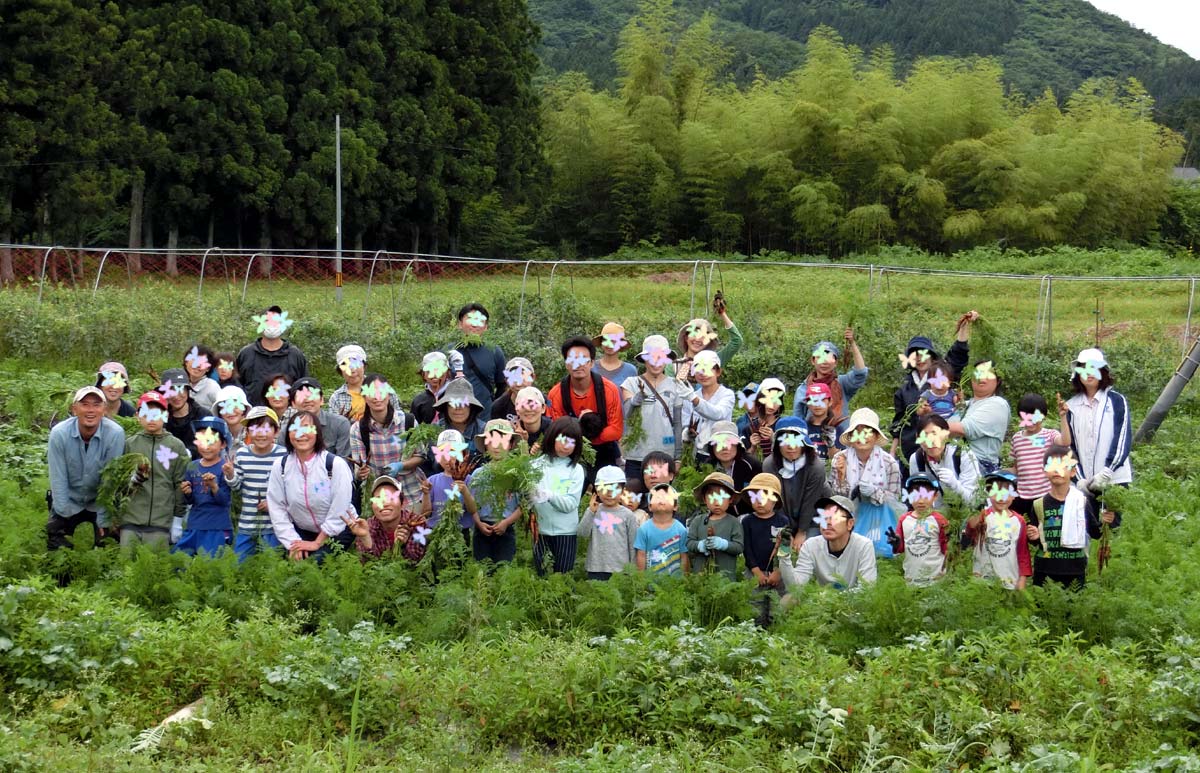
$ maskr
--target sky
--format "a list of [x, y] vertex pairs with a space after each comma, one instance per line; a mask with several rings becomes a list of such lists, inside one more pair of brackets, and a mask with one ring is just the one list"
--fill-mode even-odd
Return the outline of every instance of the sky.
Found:
[[1118, 16], [1156, 37], [1163, 42], [1181, 49], [1196, 59], [1200, 59], [1200, 0], [1090, 0], [1091, 4], [1104, 11]]

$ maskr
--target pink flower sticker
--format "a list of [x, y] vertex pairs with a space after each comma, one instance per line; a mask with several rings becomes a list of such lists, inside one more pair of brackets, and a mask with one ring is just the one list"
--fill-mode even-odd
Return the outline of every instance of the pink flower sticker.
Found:
[[622, 520], [616, 515], [609, 512], [603, 512], [595, 521], [596, 528], [600, 533], [611, 535], [615, 533], [615, 526], [619, 524]]
[[602, 336], [603, 342], [607, 347], [617, 351], [621, 349], [627, 344], [624, 332], [617, 332], [619, 333], [605, 334]]
[[1023, 411], [1019, 412], [1020, 420], [1018, 425], [1022, 428], [1031, 427], [1041, 423], [1045, 418], [1042, 412], [1038, 409], [1031, 413]]
[[659, 347], [655, 347], [646, 351], [643, 360], [647, 365], [658, 367], [664, 367], [671, 363], [670, 350]]
[[444, 443], [434, 447], [434, 453], [437, 463], [444, 466], [452, 460], [461, 463], [464, 459], [464, 453], [467, 448], [467, 443], [455, 441]]
[[179, 456], [176, 452], [172, 451], [167, 445], [160, 445], [155, 454], [156, 459], [162, 466], [165, 470], [169, 470], [171, 462]]
[[185, 363], [191, 367], [198, 369], [208, 369], [211, 364], [207, 356], [199, 353], [198, 348], [194, 346], [185, 358]]
[[941, 368], [937, 368], [934, 373], [929, 379], [928, 383], [933, 389], [940, 390], [949, 389], [951, 382]]

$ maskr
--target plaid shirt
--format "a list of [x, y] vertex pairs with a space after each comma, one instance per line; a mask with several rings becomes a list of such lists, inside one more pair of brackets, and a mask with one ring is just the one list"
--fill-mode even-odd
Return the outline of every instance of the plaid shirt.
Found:
[[[351, 458], [359, 463], [367, 460], [374, 475], [387, 474], [390, 465], [401, 462], [406, 458], [404, 441], [400, 437], [406, 429], [404, 425], [404, 412], [397, 411], [392, 423], [386, 427], [371, 419], [369, 423], [369, 449], [365, 448], [362, 441], [360, 424], [352, 424], [350, 435], [350, 450]], [[395, 476], [402, 488], [401, 492], [406, 503], [411, 507], [422, 501], [419, 467], [410, 471], [401, 473]]]
[[[396, 550], [395, 533], [387, 530], [382, 526], [377, 518], [373, 517], [368, 520], [368, 527], [372, 545], [370, 549], [365, 548], [360, 540], [356, 540], [356, 547], [362, 559], [382, 557], [386, 554], [394, 554]], [[410, 526], [410, 534], [408, 539], [399, 549], [400, 555], [413, 562], [420, 561], [426, 551], [425, 534], [416, 535], [417, 527], [425, 527], [425, 519], [406, 509], [402, 511], [398, 525]]]
[[[332, 413], [337, 414], [352, 420], [352, 422], [358, 420], [350, 416], [352, 407], [352, 399], [347, 386], [344, 384], [333, 392], [329, 399], [327, 409]], [[402, 413], [399, 401], [396, 395], [392, 394], [390, 398], [394, 411], [398, 414]]]

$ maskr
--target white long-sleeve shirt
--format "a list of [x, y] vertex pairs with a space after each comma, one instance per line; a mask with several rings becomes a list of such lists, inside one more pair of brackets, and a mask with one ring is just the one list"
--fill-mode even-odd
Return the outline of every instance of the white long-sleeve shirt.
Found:
[[[712, 427], [717, 421], [731, 421], [735, 402], [734, 392], [727, 386], [720, 385], [710, 399], [705, 399], [701, 387], [697, 386], [692, 396], [687, 397], [683, 405], [682, 423], [685, 428], [690, 427], [692, 422], [696, 421], [695, 437], [692, 439], [695, 449], [705, 449], [711, 439]], [[691, 402], [693, 396], [699, 396], [700, 401], [696, 403]]]
[[301, 538], [296, 529], [325, 533], [329, 538], [339, 534], [346, 528], [342, 516], [351, 511], [352, 479], [349, 465], [340, 457], [333, 457], [332, 475], [327, 474], [325, 457], [328, 451], [315, 454], [304, 464], [294, 453], [282, 457], [273, 464], [267, 487], [267, 498], [272, 527], [278, 540], [286, 548]]
[[1127, 400], [1117, 391], [1109, 389], [1098, 391], [1090, 402], [1084, 393], [1077, 393], [1066, 401], [1070, 411], [1067, 418], [1070, 425], [1072, 444], [1078, 463], [1076, 474], [1080, 480], [1086, 480], [1106, 470], [1111, 474], [1111, 484], [1131, 483], [1132, 472], [1129, 456], [1132, 444], [1131, 422]]
[[815, 537], [805, 540], [798, 553], [794, 567], [788, 559], [780, 560], [780, 571], [786, 590], [790, 592], [814, 579], [821, 585], [832, 585], [839, 589], [851, 589], [863, 583], [873, 583], [877, 577], [874, 545], [869, 538], [853, 532], [846, 546], [839, 556], [834, 556], [829, 550], [828, 543], [824, 537]]
[[[909, 459], [909, 475], [921, 472], [936, 477], [944, 491], [951, 491], [958, 495], [966, 506], [971, 506], [977, 495], [981, 479], [981, 472], [975, 453], [968, 448], [951, 444], [946, 446], [941, 459], [937, 461], [928, 458], [920, 451], [914, 452]], [[943, 496], [939, 492], [932, 508], [936, 510], [942, 508], [944, 503]]]

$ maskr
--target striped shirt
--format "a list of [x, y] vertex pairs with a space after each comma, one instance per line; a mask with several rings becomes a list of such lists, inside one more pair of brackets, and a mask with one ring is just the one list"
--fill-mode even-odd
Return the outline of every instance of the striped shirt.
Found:
[[1060, 432], [1044, 427], [1036, 434], [1030, 435], [1023, 431], [1016, 432], [1011, 438], [1011, 452], [1015, 465], [1018, 480], [1017, 485], [1017, 496], [1023, 499], [1034, 500], [1044, 495], [1050, 491], [1050, 484], [1044, 472], [1044, 455], [1049, 446], [1060, 443]]
[[286, 455], [286, 449], [276, 444], [270, 451], [262, 455], [257, 454], [249, 446], [243, 446], [236, 451], [234, 462], [235, 472], [232, 480], [226, 479], [232, 491], [242, 491], [242, 502], [237, 525], [239, 534], [249, 534], [260, 535], [266, 533], [273, 533], [269, 512], [257, 510], [259, 503], [265, 500], [269, 475], [276, 460]]

